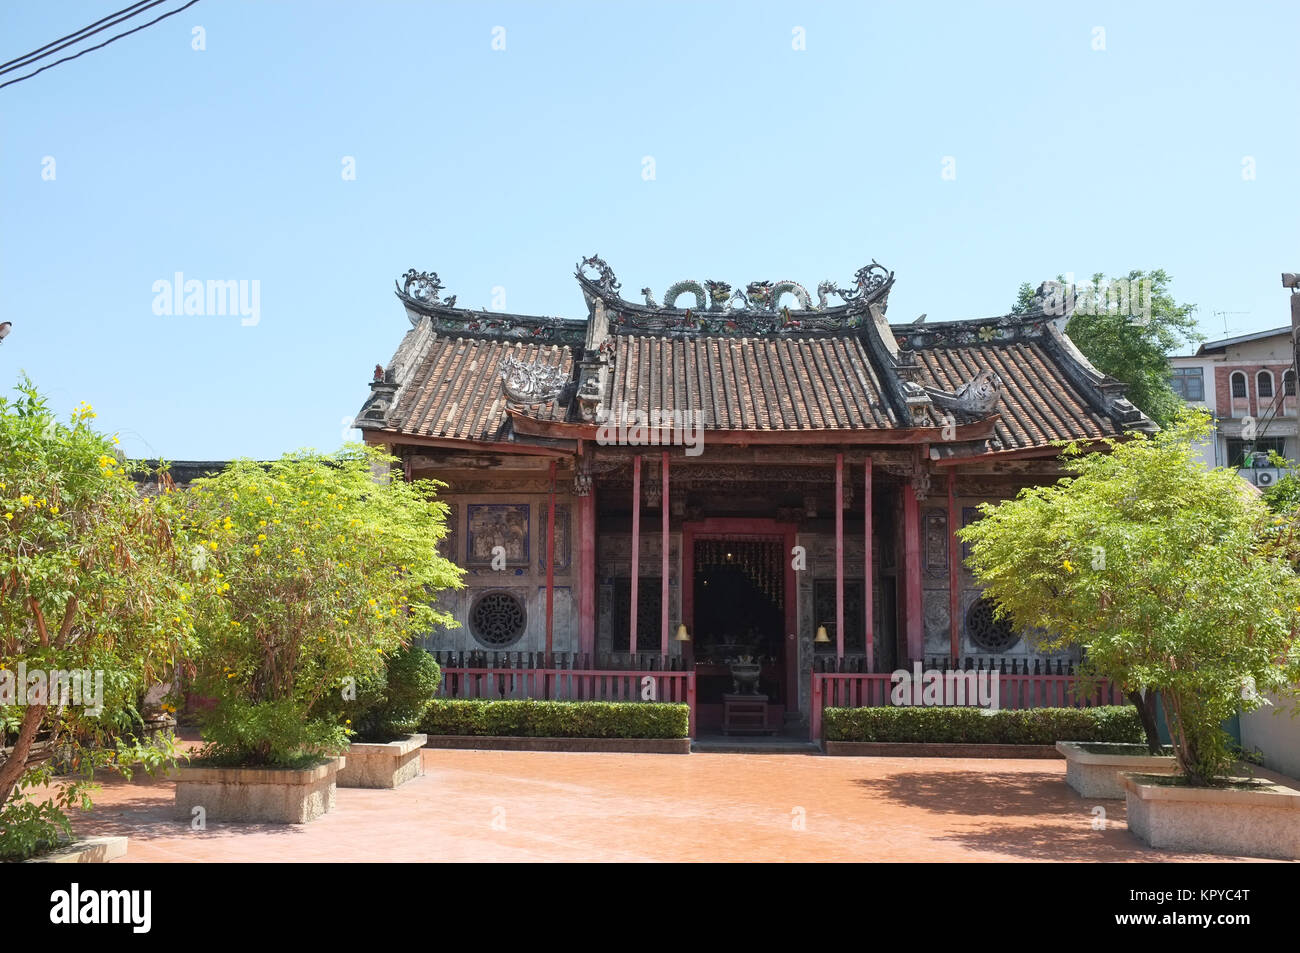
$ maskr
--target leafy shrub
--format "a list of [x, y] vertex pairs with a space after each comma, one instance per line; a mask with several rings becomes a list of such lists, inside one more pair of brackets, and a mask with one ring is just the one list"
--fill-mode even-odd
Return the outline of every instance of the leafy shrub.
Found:
[[441, 671], [434, 657], [417, 645], [397, 650], [389, 659], [385, 669], [358, 681], [356, 701], [343, 705], [343, 716], [350, 721], [356, 741], [384, 743], [416, 731], [431, 703], [441, 681]]
[[375, 480], [375, 469], [392, 465], [392, 456], [354, 444], [332, 455], [300, 452], [266, 464], [237, 460], [217, 476], [196, 481], [188, 494], [189, 530], [197, 541], [195, 560], [216, 583], [195, 614], [199, 639], [194, 686], [199, 694], [216, 699], [216, 706], [199, 713], [210, 760], [249, 765], [281, 765], [346, 746], [349, 733], [343, 719], [336, 717], [351, 678], [359, 686], [383, 679], [384, 660], [435, 626], [454, 627], [455, 619], [432, 604], [439, 590], [461, 587], [461, 571], [436, 551], [446, 531], [447, 505], [435, 500], [436, 481]]
[[56, 848], [61, 843], [70, 839], [72, 834], [71, 827], [65, 814], [51, 800], [40, 803], [26, 801], [10, 803], [3, 811], [3, 828], [0, 832], [0, 861], [21, 861]]
[[827, 708], [823, 717], [825, 739], [829, 741], [926, 743], [1051, 745], [1058, 741], [1141, 743], [1144, 737], [1138, 713], [1132, 706], [1102, 706], [1093, 708], [1042, 708], [986, 712], [976, 708], [942, 707], [891, 707]]
[[684, 704], [628, 702], [577, 702], [518, 700], [456, 700], [436, 699], [421, 721], [420, 730], [433, 735], [593, 738], [638, 738], [657, 739], [686, 738], [689, 733], [689, 707]]

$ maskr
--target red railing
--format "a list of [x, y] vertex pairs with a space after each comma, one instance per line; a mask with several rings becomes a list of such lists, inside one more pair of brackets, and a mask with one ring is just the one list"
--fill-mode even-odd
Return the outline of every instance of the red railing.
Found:
[[[1000, 674], [998, 678], [999, 687], [998, 708], [1003, 709], [1019, 709], [1053, 707], [1094, 707], [1100, 705], [1124, 705], [1129, 703], [1123, 692], [1106, 682], [1090, 682], [1091, 694], [1080, 694], [1080, 684], [1090, 684], [1078, 675]], [[822, 713], [826, 707], [887, 707], [892, 705], [892, 673], [829, 673], [815, 672], [812, 676], [811, 709], [811, 736], [813, 740], [822, 741]], [[971, 672], [962, 671], [954, 674], [967, 675]]]
[[437, 698], [525, 699], [576, 701], [601, 701], [683, 703], [689, 705], [690, 735], [695, 736], [696, 683], [694, 671], [649, 671], [548, 668], [443, 668]]

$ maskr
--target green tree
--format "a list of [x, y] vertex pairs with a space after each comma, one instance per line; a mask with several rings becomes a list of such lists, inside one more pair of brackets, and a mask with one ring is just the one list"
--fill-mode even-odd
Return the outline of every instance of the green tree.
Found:
[[1261, 703], [1257, 691], [1287, 692], [1300, 674], [1296, 632], [1300, 617], [1300, 580], [1295, 571], [1295, 526], [1272, 513], [1232, 469], [1207, 470], [1196, 458], [1195, 446], [1210, 430], [1208, 414], [1185, 412], [1157, 436], [1110, 442], [1110, 452], [1083, 453], [1078, 444], [1067, 447], [1063, 457], [1064, 477], [1054, 485], [1024, 489], [1014, 500], [982, 505], [982, 518], [958, 534], [973, 549], [969, 564], [1000, 610], [1049, 648], [1082, 645], [1085, 669], [1130, 693], [1160, 691], [1180, 771], [1195, 785], [1209, 784], [1227, 774], [1234, 762], [1221, 724], [1241, 706], [1249, 710]]
[[196, 481], [189, 492], [192, 508], [190, 529], [199, 541], [197, 555], [215, 578], [214, 595], [204, 603], [200, 624], [196, 687], [217, 703], [201, 715], [208, 760], [232, 764], [291, 764], [344, 746], [350, 733], [327, 696], [342, 697], [381, 671], [386, 657], [437, 625], [455, 626], [451, 615], [432, 606], [439, 590], [461, 587], [461, 570], [436, 552], [446, 530], [447, 505], [434, 499], [437, 483], [375, 477], [395, 460], [377, 449], [353, 445], [329, 456], [302, 451], [267, 464], [238, 460], [217, 476]]
[[[1067, 321], [1066, 332], [1095, 368], [1127, 385], [1126, 397], [1160, 426], [1168, 426], [1185, 404], [1171, 386], [1168, 357], [1187, 343], [1203, 340], [1194, 317], [1196, 306], [1176, 303], [1169, 288], [1172, 278], [1162, 269], [1150, 271], [1132, 270], [1123, 279], [1131, 290], [1128, 309], [1111, 306], [1105, 289], [1115, 282], [1099, 273], [1093, 275], [1090, 288], [1102, 289], [1099, 297], [1087, 291], [1088, 285], [1078, 285], [1074, 312]], [[1026, 283], [1021, 285], [1011, 313], [1024, 314], [1034, 309], [1035, 289]], [[1147, 312], [1148, 295], [1143, 287], [1149, 287], [1149, 308]], [[1058, 276], [1058, 283], [1064, 284], [1064, 276]], [[1113, 302], [1121, 304], [1117, 294]]]
[[[191, 647], [191, 572], [175, 530], [177, 493], [142, 498], [117, 455], [116, 440], [95, 431], [90, 422], [96, 414], [82, 403], [66, 423], [56, 418], [29, 379], [21, 380], [15, 399], [0, 398], [0, 857], [19, 858], [47, 849], [71, 833], [65, 810], [90, 806], [94, 768], [116, 765], [126, 774], [138, 763], [151, 770], [174, 761], [170, 742], [144, 744], [138, 703], [149, 686], [171, 682], [174, 666]], [[73, 772], [72, 781], [47, 790], [57, 763]]]

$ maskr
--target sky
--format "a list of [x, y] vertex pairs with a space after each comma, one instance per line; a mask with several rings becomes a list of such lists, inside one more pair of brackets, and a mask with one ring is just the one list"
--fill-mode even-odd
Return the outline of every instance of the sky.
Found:
[[[596, 252], [612, 265], [630, 299], [683, 278], [847, 283], [873, 258], [897, 273], [889, 317], [938, 321], [1006, 314], [1021, 282], [1164, 267], [1210, 338], [1282, 326], [1290, 320], [1280, 272], [1300, 270], [1300, 71], [1295, 60], [1300, 4], [1023, 3], [484, 3], [203, 0], [180, 15], [0, 91], [0, 319], [14, 324], [0, 348], [0, 388], [27, 373], [61, 413], [87, 400], [130, 457], [213, 460], [339, 447], [366, 396], [374, 364], [386, 364], [409, 325], [393, 284], [409, 268], [436, 271], [461, 306], [584, 318], [573, 267]], [[126, 0], [0, 0], [0, 58], [10, 61], [126, 5]], [[179, 272], [185, 281], [237, 282], [247, 296], [242, 314], [186, 314], [165, 290]], [[170, 0], [132, 25], [184, 2]]]

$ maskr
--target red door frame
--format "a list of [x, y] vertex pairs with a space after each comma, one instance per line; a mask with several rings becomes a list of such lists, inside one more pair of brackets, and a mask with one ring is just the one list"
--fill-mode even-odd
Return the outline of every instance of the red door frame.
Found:
[[[797, 524], [766, 518], [730, 518], [720, 517], [682, 523], [682, 617], [693, 637], [695, 633], [694, 614], [694, 542], [698, 539], [756, 536], [782, 539], [784, 544], [785, 665], [786, 711], [798, 710], [798, 666], [797, 589], [793, 564], [793, 549], [796, 544]], [[687, 643], [689, 666], [694, 667], [694, 641]]]

